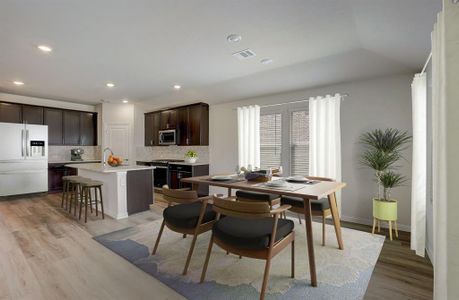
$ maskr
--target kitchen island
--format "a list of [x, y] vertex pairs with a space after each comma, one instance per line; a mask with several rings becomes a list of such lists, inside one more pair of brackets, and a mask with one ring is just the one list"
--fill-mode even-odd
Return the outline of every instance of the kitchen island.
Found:
[[68, 164], [66, 167], [77, 169], [78, 175], [87, 178], [103, 182], [102, 190], [103, 196], [105, 214], [116, 219], [120, 219], [128, 217], [128, 215], [139, 212], [144, 211], [149, 209], [149, 205], [153, 203], [153, 169], [156, 167], [148, 166], [119, 166], [117, 167], [105, 166], [101, 163], [86, 163], [82, 164]]

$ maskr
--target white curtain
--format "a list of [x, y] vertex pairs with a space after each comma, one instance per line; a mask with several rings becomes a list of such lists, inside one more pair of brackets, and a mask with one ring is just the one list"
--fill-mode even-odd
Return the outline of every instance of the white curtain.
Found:
[[[432, 170], [433, 188], [432, 187], [433, 198], [434, 253], [432, 261], [434, 266], [434, 299], [446, 299], [447, 281], [447, 272], [448, 268], [447, 261], [447, 228], [446, 224], [447, 220], [447, 182], [446, 129], [446, 99], [445, 76], [445, 42], [444, 13], [439, 13], [438, 17], [432, 33], [432, 145]], [[448, 255], [456, 255], [451, 253]]]
[[416, 254], [424, 257], [425, 253], [426, 235], [426, 205], [427, 193], [426, 189], [427, 185], [427, 113], [427, 97], [426, 74], [416, 74], [411, 85], [412, 91], [412, 111], [413, 133], [412, 177], [411, 202], [411, 249], [416, 251]]
[[[337, 94], [333, 96], [309, 98], [309, 175], [314, 176], [329, 177], [341, 182], [341, 140], [340, 117], [340, 109], [341, 95]], [[337, 193], [337, 201], [339, 212], [341, 209], [341, 203], [339, 195]]]
[[253, 106], [239, 107], [237, 108], [238, 122], [238, 167], [245, 167], [260, 168], [260, 107], [256, 105]]

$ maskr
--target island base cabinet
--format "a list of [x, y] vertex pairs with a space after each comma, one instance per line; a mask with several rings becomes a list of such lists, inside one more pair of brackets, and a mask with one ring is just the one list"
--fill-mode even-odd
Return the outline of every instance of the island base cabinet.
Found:
[[126, 180], [127, 184], [127, 211], [129, 215], [139, 212], [145, 211], [150, 209], [150, 206], [153, 202], [153, 174], [152, 170], [144, 170], [142, 171], [135, 171], [127, 172], [127, 176]]

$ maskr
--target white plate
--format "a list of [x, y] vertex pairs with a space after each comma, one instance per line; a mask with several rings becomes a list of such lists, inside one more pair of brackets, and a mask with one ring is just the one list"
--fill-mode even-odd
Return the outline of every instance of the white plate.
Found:
[[310, 181], [306, 178], [302, 176], [291, 176], [287, 178], [288, 181], [299, 182], [306, 182]]
[[283, 187], [287, 185], [287, 183], [283, 180], [276, 180], [267, 182], [266, 183], [265, 185], [269, 187]]
[[215, 175], [217, 176], [212, 176], [211, 179], [213, 180], [220, 181], [225, 181], [234, 179], [230, 176], [224, 175]]

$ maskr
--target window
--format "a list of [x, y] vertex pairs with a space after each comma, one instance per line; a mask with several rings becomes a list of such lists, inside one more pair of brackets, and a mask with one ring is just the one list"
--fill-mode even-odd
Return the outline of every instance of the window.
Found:
[[299, 175], [308, 175], [309, 159], [309, 118], [308, 111], [305, 110], [301, 111], [293, 111], [291, 114], [290, 153], [290, 159], [291, 157], [290, 166], [290, 173], [292, 176]]
[[309, 113], [307, 104], [296, 107], [286, 105], [262, 109], [260, 119], [260, 163], [262, 169], [282, 166], [285, 175], [309, 175]]
[[278, 167], [281, 165], [282, 137], [282, 117], [280, 113], [273, 114], [260, 115], [260, 160], [261, 168], [264, 169], [272, 167]]

